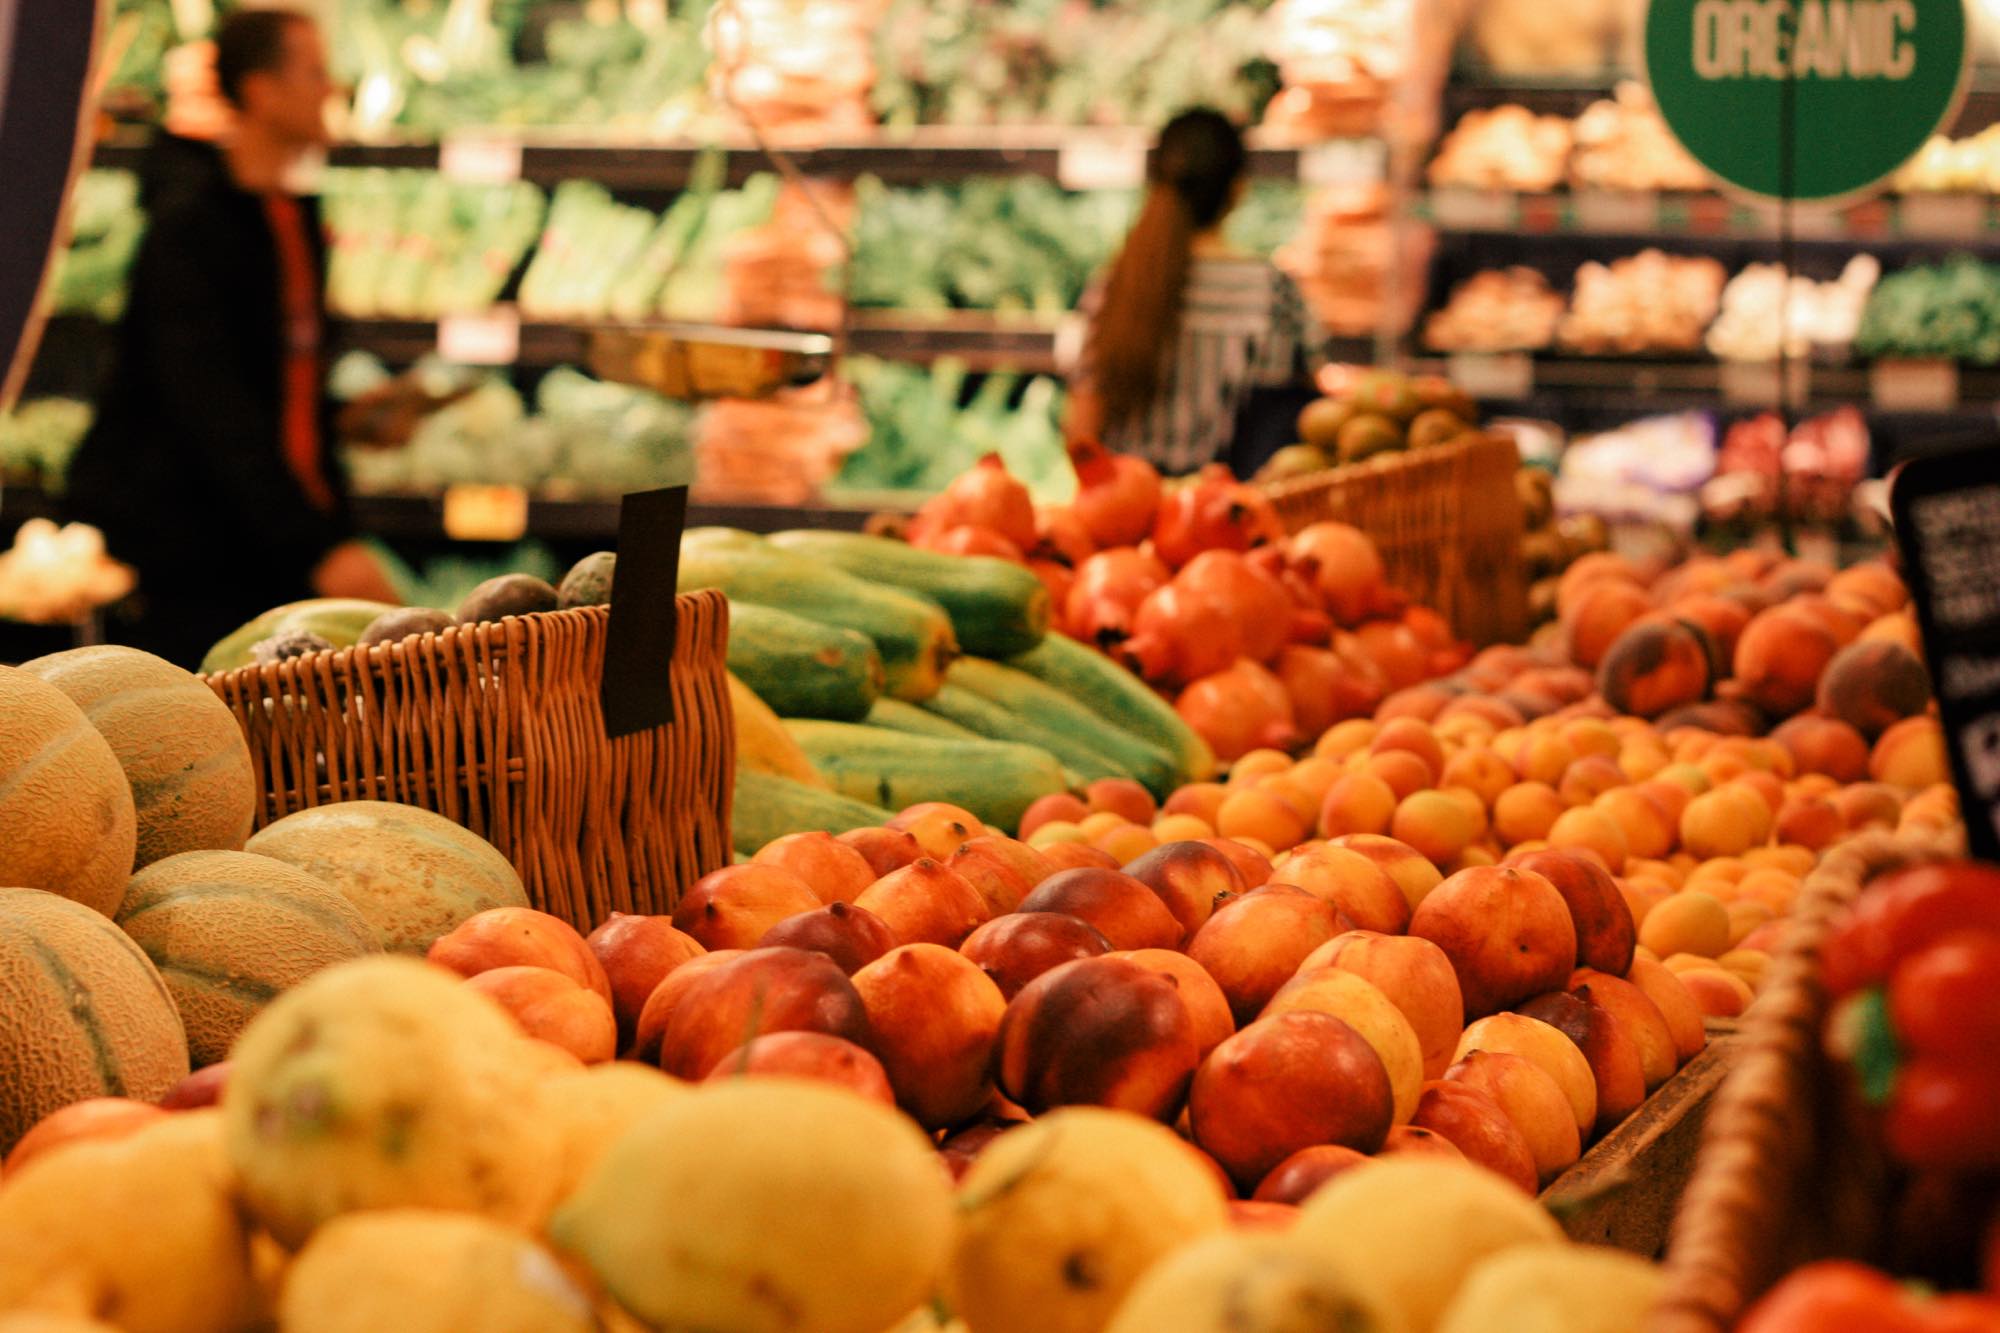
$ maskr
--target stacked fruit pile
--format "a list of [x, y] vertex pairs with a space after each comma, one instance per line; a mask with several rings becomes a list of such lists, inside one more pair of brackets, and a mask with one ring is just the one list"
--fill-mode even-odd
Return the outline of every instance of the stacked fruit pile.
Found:
[[1309, 404], [1297, 421], [1302, 444], [1280, 451], [1258, 476], [1261, 482], [1279, 481], [1382, 454], [1448, 444], [1475, 429], [1479, 413], [1471, 398], [1442, 376], [1409, 376], [1393, 371], [1371, 370], [1361, 373], [1340, 393]]

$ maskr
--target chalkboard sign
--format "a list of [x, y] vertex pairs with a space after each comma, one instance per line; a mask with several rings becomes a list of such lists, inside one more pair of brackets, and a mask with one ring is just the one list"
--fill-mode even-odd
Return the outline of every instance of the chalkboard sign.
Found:
[[1908, 583], [1919, 622], [1973, 856], [2000, 863], [2000, 446], [1984, 448], [1929, 457], [1903, 465], [1892, 477], [1891, 506]]
[[0, 410], [14, 403], [39, 338], [42, 317], [39, 302], [47, 271], [66, 240], [65, 207], [72, 180], [88, 159], [91, 115], [90, 79], [101, 14], [96, 0], [0, 0], [0, 183], [0, 356]]
[[628, 494], [622, 500], [601, 696], [607, 736], [613, 739], [673, 722], [675, 716], [668, 669], [677, 638], [676, 591], [681, 538], [685, 527], [688, 489], [682, 486]]

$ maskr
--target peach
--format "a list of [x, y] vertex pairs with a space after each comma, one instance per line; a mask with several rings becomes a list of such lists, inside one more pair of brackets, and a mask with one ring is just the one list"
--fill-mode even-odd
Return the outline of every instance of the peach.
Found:
[[1536, 839], [1545, 839], [1557, 820], [1569, 807], [1555, 789], [1546, 783], [1529, 781], [1516, 783], [1503, 791], [1495, 800], [1492, 813], [1492, 827], [1503, 843], [1509, 846]]
[[1021, 903], [1020, 911], [1065, 913], [1081, 918], [1097, 928], [1116, 949], [1177, 948], [1187, 932], [1163, 899], [1144, 883], [1123, 872], [1089, 867], [1061, 872], [1044, 881]]
[[1352, 1148], [1330, 1143], [1310, 1146], [1294, 1152], [1269, 1172], [1257, 1186], [1253, 1198], [1256, 1202], [1297, 1206], [1301, 1204], [1322, 1186], [1342, 1172], [1369, 1163], [1369, 1156]]
[[971, 931], [991, 917], [985, 899], [964, 878], [932, 858], [924, 857], [883, 877], [857, 897], [855, 904], [879, 918], [902, 944], [928, 942], [955, 949]]
[[989, 1066], [1007, 1001], [993, 981], [969, 957], [934, 944], [920, 943], [898, 947], [855, 973], [851, 979], [866, 1012], [874, 1050], [895, 1092], [895, 1101], [922, 1125], [933, 1129], [960, 1122], [974, 1115], [992, 1094]]
[[1444, 877], [1437, 866], [1415, 849], [1391, 837], [1378, 835], [1356, 834], [1343, 836], [1329, 841], [1328, 846], [1353, 851], [1371, 859], [1387, 873], [1401, 891], [1413, 912], [1429, 893], [1441, 883]]
[[852, 900], [880, 876], [863, 854], [824, 831], [809, 831], [786, 835], [767, 844], [751, 858], [752, 864], [772, 866], [793, 873], [825, 903]]
[[1787, 798], [1780, 808], [1774, 826], [1775, 836], [1784, 842], [1802, 845], [1817, 850], [1824, 849], [1845, 835], [1847, 827], [1832, 802], [1816, 796], [1795, 795]]
[[1871, 561], [1852, 566], [1835, 574], [1824, 587], [1829, 596], [1849, 595], [1872, 603], [1879, 608], [1878, 614], [1886, 614], [1903, 606], [1908, 600], [1907, 590], [1901, 579], [1886, 563]]
[[1323, 839], [1355, 833], [1382, 834], [1387, 833], [1397, 800], [1394, 791], [1380, 777], [1368, 772], [1345, 773], [1330, 785], [1322, 801], [1317, 820], [1317, 831]]
[[1017, 836], [1025, 841], [1047, 823], [1079, 823], [1092, 812], [1082, 799], [1070, 793], [1053, 793], [1033, 801], [1023, 813], [1017, 829]]
[[1023, 1120], [989, 1116], [947, 1136], [938, 1147], [940, 1155], [955, 1181], [959, 1181], [984, 1149], [1001, 1135], [1027, 1122]]
[[1390, 721], [1407, 720], [1427, 724], [1435, 719], [1452, 697], [1450, 691], [1436, 683], [1420, 681], [1396, 690], [1383, 699], [1373, 712], [1376, 723], [1387, 725]]
[[1295, 1151], [1330, 1143], [1369, 1153], [1381, 1146], [1391, 1126], [1391, 1084], [1376, 1051], [1352, 1025], [1332, 1015], [1311, 1011], [1284, 1013], [1258, 1020], [1220, 1044], [1197, 1071], [1189, 1097], [1189, 1124], [1195, 1143], [1220, 1161], [1241, 1190], [1252, 1190]]
[[1209, 920], [1217, 903], [1245, 891], [1244, 879], [1231, 861], [1215, 848], [1198, 840], [1168, 843], [1129, 863], [1123, 872], [1153, 891], [1181, 925], [1185, 937], [1190, 938]]
[[1144, 949], [1114, 953], [1110, 956], [1127, 959], [1158, 972], [1175, 982], [1193, 1023], [1198, 1049], [1204, 1058], [1218, 1044], [1236, 1031], [1236, 1023], [1229, 1000], [1215, 979], [1196, 961], [1186, 954], [1167, 949]]
[[1749, 986], [1740, 978], [1718, 966], [1689, 968], [1677, 975], [1704, 1015], [1709, 1018], [1731, 1018], [1740, 1016], [1754, 998]]
[[1577, 963], [1622, 975], [1629, 965], [1636, 940], [1635, 920], [1611, 875], [1587, 857], [1567, 849], [1551, 848], [1509, 858], [1509, 864], [1542, 877], [1556, 889], [1569, 913], [1576, 939]]
[[1461, 719], [1468, 719], [1486, 724], [1483, 729], [1490, 734], [1495, 734], [1504, 729], [1523, 725], [1525, 720], [1518, 711], [1501, 700], [1482, 694], [1459, 695], [1444, 707], [1433, 722], [1433, 730], [1442, 736], [1441, 729]]
[[1676, 619], [1642, 619], [1626, 627], [1605, 651], [1598, 665], [1598, 686], [1607, 703], [1619, 712], [1649, 718], [1657, 717], [1676, 707], [1698, 702], [1708, 694], [1713, 666], [1705, 632]]
[[899, 940], [887, 924], [866, 909], [838, 900], [830, 905], [786, 919], [773, 926], [757, 943], [757, 947], [791, 947], [824, 953], [850, 976], [898, 946]]
[[1470, 1025], [1462, 1036], [1456, 1056], [1461, 1061], [1473, 1052], [1490, 1051], [1521, 1056], [1536, 1064], [1555, 1081], [1567, 1101], [1579, 1136], [1586, 1140], [1597, 1121], [1597, 1079], [1581, 1048], [1560, 1030], [1547, 1023], [1520, 1013], [1507, 1012], [1491, 1015]]
[[1832, 803], [1850, 831], [1857, 831], [1870, 827], [1893, 829], [1900, 820], [1903, 802], [1895, 788], [1880, 782], [1864, 782], [1845, 787], [1832, 796]]
[[1480, 1091], [1493, 1100], [1527, 1143], [1538, 1181], [1544, 1185], [1579, 1160], [1582, 1141], [1573, 1108], [1561, 1085], [1534, 1060], [1508, 1051], [1473, 1050], [1448, 1068], [1444, 1082]]
[[1428, 790], [1415, 792], [1400, 801], [1391, 822], [1390, 836], [1414, 849], [1436, 864], [1448, 862], [1483, 833], [1485, 821], [1483, 814], [1444, 791]]
[[1920, 627], [1910, 609], [1906, 607], [1898, 611], [1879, 617], [1864, 628], [1859, 640], [1873, 642], [1877, 641], [1898, 643], [1923, 660], [1925, 656]]
[[1699, 594], [1676, 600], [1667, 609], [1671, 615], [1701, 630], [1714, 654], [1711, 678], [1725, 674], [1733, 661], [1736, 642], [1753, 614], [1741, 602], [1710, 594]]
[[1567, 611], [1594, 584], [1607, 580], [1635, 588], [1639, 586], [1638, 574], [1624, 557], [1612, 552], [1588, 552], [1578, 558], [1564, 571], [1558, 583], [1558, 608]]
[[1676, 892], [1669, 884], [1652, 880], [1627, 878], [1616, 881], [1621, 897], [1624, 901], [1634, 923], [1635, 930], [1658, 904]]
[[1313, 752], [1317, 758], [1340, 759], [1358, 752], [1366, 752], [1381, 728], [1371, 719], [1357, 718], [1338, 723], [1318, 739]]
[[1103, 778], [1092, 782], [1085, 787], [1082, 798], [1091, 812], [1106, 811], [1119, 814], [1134, 823], [1150, 824], [1159, 810], [1152, 795], [1143, 785], [1129, 778]]
[[984, 901], [989, 916], [997, 916], [1013, 911], [1034, 887], [1055, 872], [1046, 857], [1027, 844], [1002, 836], [989, 834], [969, 839], [949, 859], [947, 867], [971, 885]]
[[752, 948], [775, 923], [823, 905], [819, 896], [798, 876], [776, 866], [748, 864], [725, 867], [698, 880], [683, 896], [672, 917], [673, 925], [711, 950]]
[[579, 985], [565, 973], [538, 966], [514, 965], [488, 969], [466, 979], [465, 984], [507, 1009], [525, 1035], [566, 1050], [585, 1063], [601, 1063], [615, 1058], [618, 1037], [617, 1024], [609, 1001], [597, 991]]
[[1950, 766], [1939, 723], [1929, 715], [1905, 718], [1888, 727], [1877, 740], [1870, 757], [1869, 777], [1876, 782], [1906, 789], [1919, 789], [1951, 781]]
[[[870, 1035], [867, 1014], [855, 986], [832, 960], [821, 954], [790, 948], [762, 948], [733, 955], [693, 975], [667, 1013], [660, 1040], [659, 1063], [666, 1072], [693, 1081], [704, 1077], [723, 1057], [755, 1036], [777, 1031], [819, 1031], [868, 1047]], [[663, 984], [664, 991], [707, 959], [684, 965]]]
[[672, 926], [670, 917], [614, 913], [585, 940], [606, 975], [621, 1042], [629, 1045], [646, 1002], [665, 976], [682, 964], [707, 952], [699, 941]]
[[868, 862], [876, 880], [908, 865], [924, 856], [923, 849], [911, 835], [904, 831], [882, 827], [863, 827], [837, 835], [836, 840], [858, 852]]
[[137, 1100], [114, 1096], [89, 1098], [67, 1104], [41, 1118], [6, 1152], [0, 1171], [10, 1177], [21, 1170], [28, 1160], [69, 1144], [88, 1141], [107, 1141], [128, 1137], [165, 1117], [163, 1109]]
[[1230, 1224], [1235, 1230], [1279, 1234], [1290, 1230], [1296, 1223], [1300, 1210], [1294, 1205], [1270, 1201], [1233, 1199], [1228, 1201]]
[[1620, 977], [1583, 966], [1570, 979], [1570, 992], [1606, 1009], [1636, 1046], [1644, 1085], [1649, 1091], [1671, 1077], [1678, 1065], [1678, 1054], [1673, 1035], [1660, 1009], [1642, 989]]
[[1414, 936], [1390, 935], [1358, 930], [1343, 933], [1315, 949], [1299, 966], [1298, 975], [1305, 975], [1327, 966], [1353, 973], [1377, 987], [1405, 1016], [1418, 1038], [1425, 1078], [1438, 1077], [1449, 1064], [1463, 1025], [1463, 1002], [1449, 958], [1434, 943]]
[[1558, 792], [1566, 804], [1573, 807], [1590, 805], [1600, 794], [1629, 785], [1629, 780], [1615, 760], [1602, 755], [1581, 755], [1566, 769], [1558, 783]]
[[1609, 579], [1593, 583], [1582, 588], [1569, 607], [1560, 613], [1569, 657], [1576, 666], [1596, 669], [1622, 633], [1651, 609], [1651, 600], [1635, 585]]
[[1594, 853], [1612, 874], [1622, 873], [1629, 850], [1622, 829], [1606, 814], [1590, 806], [1577, 806], [1560, 815], [1545, 839], [1551, 847]]
[[1023, 912], [1000, 916], [977, 928], [962, 944], [959, 950], [997, 984], [1004, 998], [1010, 999], [1030, 981], [1059, 964], [1111, 953], [1111, 944], [1092, 924], [1067, 914], [1048, 912]]
[[1627, 741], [1621, 748], [1617, 761], [1620, 770], [1631, 783], [1642, 783], [1655, 777], [1671, 763], [1671, 754], [1658, 739], [1649, 735]]
[[1466, 1160], [1464, 1154], [1448, 1139], [1432, 1130], [1412, 1125], [1399, 1125], [1392, 1128], [1378, 1157], [1428, 1156], [1445, 1158], [1462, 1162]]
[[1843, 720], [1813, 714], [1803, 714], [1783, 722], [1770, 735], [1788, 750], [1800, 772], [1825, 775], [1843, 783], [1857, 781], [1865, 775], [1869, 750], [1867, 739]]
[[1413, 1113], [1423, 1080], [1422, 1048], [1410, 1022], [1380, 989], [1360, 976], [1338, 968], [1330, 967], [1300, 974], [1281, 988], [1264, 1011], [1264, 1017], [1305, 1010], [1332, 1015], [1353, 1026], [1374, 1048], [1388, 1074], [1394, 1108], [1393, 1123], [1405, 1123]]
[[787, 1031], [762, 1034], [720, 1059], [702, 1081], [713, 1082], [744, 1076], [776, 1076], [808, 1079], [830, 1083], [887, 1106], [896, 1105], [895, 1094], [883, 1066], [873, 1054], [847, 1040], [819, 1032]]
[[553, 970], [596, 993], [608, 1003], [613, 999], [609, 979], [595, 952], [575, 929], [558, 917], [528, 908], [504, 907], [478, 912], [432, 943], [427, 960], [466, 977], [505, 966], [527, 966]]
[[1675, 975], [1655, 959], [1635, 958], [1627, 976], [1659, 1009], [1673, 1039], [1678, 1060], [1684, 1065], [1706, 1046], [1706, 1035], [1700, 1010], [1690, 993]]
[[1636, 1043], [1606, 1007], [1585, 995], [1559, 991], [1536, 997], [1522, 1005], [1519, 1013], [1551, 1025], [1575, 1043], [1586, 1059], [1595, 1081], [1597, 1112], [1595, 1128], [1601, 1135], [1620, 1123], [1643, 1102], [1646, 1090], [1640, 1054]]
[[1236, 839], [1228, 837], [1199, 839], [1221, 853], [1230, 860], [1243, 880], [1246, 889], [1254, 889], [1268, 882], [1273, 870], [1268, 856]]
[[1730, 938], [1728, 910], [1720, 900], [1705, 892], [1685, 890], [1672, 896], [1651, 911], [1639, 935], [1639, 942], [1661, 957], [1684, 952], [1712, 958], [1729, 948]]
[[1392, 749], [1370, 754], [1358, 770], [1378, 778], [1388, 786], [1398, 801], [1431, 787], [1434, 775], [1421, 757], [1407, 750]]
[[1451, 960], [1460, 981], [1466, 1020], [1481, 1018], [1529, 996], [1557, 987], [1576, 965], [1577, 936], [1567, 906], [1557, 889], [1542, 875], [1506, 867], [1480, 867], [1458, 872], [1428, 895], [1413, 914], [1409, 932], [1437, 944]]
[[1464, 1082], [1439, 1078], [1425, 1083], [1411, 1127], [1427, 1130], [1450, 1142], [1463, 1157], [1495, 1172], [1531, 1195], [1537, 1192], [1538, 1169], [1528, 1138], [1513, 1122], [1492, 1094]]
[[1097, 1104], [1171, 1122], [1178, 1113], [1200, 1058], [1192, 1020], [1173, 980], [1128, 959], [1098, 957], [1065, 963], [1035, 978], [1010, 1001], [1001, 1022], [996, 1060], [1000, 1086], [1007, 1096], [1036, 1114], [1066, 1104]]
[[682, 963], [664, 976], [642, 1007], [629, 1048], [629, 1057], [642, 1063], [657, 1064], [666, 1025], [698, 979], [733, 959], [744, 956], [745, 950], [720, 950], [701, 954]]
[[1734, 658], [1733, 678], [1750, 701], [1778, 716], [1789, 716], [1811, 704], [1819, 677], [1839, 650], [1837, 638], [1822, 624], [1804, 612], [1780, 606], [1755, 615], [1739, 637]]
[[1214, 978], [1226, 997], [1238, 1024], [1246, 1023], [1258, 1015], [1313, 951], [1349, 925], [1330, 902], [1291, 885], [1266, 885], [1223, 904], [1188, 944], [1187, 954]]
[[1327, 902], [1359, 928], [1397, 934], [1407, 929], [1411, 909], [1399, 886], [1377, 862], [1359, 852], [1342, 847], [1327, 845], [1294, 854], [1274, 870], [1271, 882], [1299, 887]]

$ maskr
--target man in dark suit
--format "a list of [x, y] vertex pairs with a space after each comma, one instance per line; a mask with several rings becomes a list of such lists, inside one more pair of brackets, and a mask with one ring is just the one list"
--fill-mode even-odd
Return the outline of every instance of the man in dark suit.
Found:
[[295, 168], [327, 140], [323, 106], [332, 90], [321, 36], [310, 18], [283, 10], [242, 10], [225, 19], [215, 38], [215, 80], [234, 114], [217, 147], [163, 134], [147, 167], [149, 228], [135, 263], [112, 376], [93, 430], [71, 466], [70, 504], [76, 516], [104, 529], [112, 553], [136, 566], [141, 581], [137, 619], [113, 625], [114, 637], [193, 667], [209, 644], [265, 608], [311, 595], [397, 600], [380, 566], [353, 533], [322, 385], [326, 365], [325, 254], [317, 200], [288, 189]]

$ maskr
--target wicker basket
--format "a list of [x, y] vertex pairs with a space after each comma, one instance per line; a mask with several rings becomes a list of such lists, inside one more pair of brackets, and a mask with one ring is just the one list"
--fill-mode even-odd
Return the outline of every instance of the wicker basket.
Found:
[[1458, 634], [1480, 645], [1524, 641], [1529, 628], [1526, 574], [1520, 552], [1525, 520], [1513, 480], [1520, 463], [1513, 439], [1501, 434], [1476, 434], [1453, 444], [1407, 453], [1397, 453], [1268, 486], [1267, 491], [1287, 529], [1296, 532], [1320, 520], [1347, 523], [1367, 533], [1380, 550], [1389, 582], [1444, 615]]
[[611, 912], [670, 913], [686, 885], [728, 862], [734, 740], [725, 674], [728, 603], [718, 592], [679, 596], [676, 647], [665, 677], [674, 699], [675, 723], [613, 741], [606, 738], [599, 695], [609, 614], [599, 606], [455, 627], [395, 644], [318, 653], [283, 663], [249, 667], [207, 678], [245, 731], [262, 797], [257, 826], [309, 806], [371, 798], [415, 805], [441, 814], [490, 840], [518, 868], [533, 904], [587, 932]]
[[1744, 1311], [1785, 1272], [1804, 1262], [1837, 1255], [1866, 1256], [1877, 1247], [1883, 1227], [1887, 1163], [1857, 1140], [1841, 1102], [1840, 1082], [1830, 1069], [1821, 1038], [1830, 1003], [1819, 976], [1820, 955], [1842, 912], [1876, 874], [1912, 863], [1962, 853], [1962, 840], [1919, 841], [1871, 832], [1831, 850], [1805, 882], [1764, 992], [1745, 1017], [1740, 1058], [1716, 1095], [1693, 1174], [1679, 1208], [1666, 1258], [1667, 1292], [1646, 1333], [1727, 1333]]

